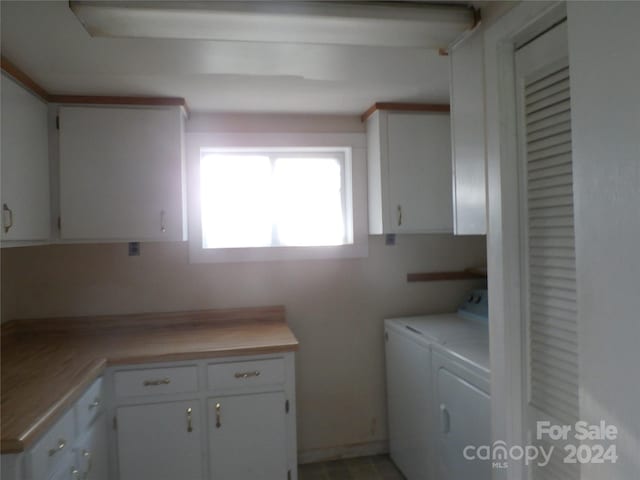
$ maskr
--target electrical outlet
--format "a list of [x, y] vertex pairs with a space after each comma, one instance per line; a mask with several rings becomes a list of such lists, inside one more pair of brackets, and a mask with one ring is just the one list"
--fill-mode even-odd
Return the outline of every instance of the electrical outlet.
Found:
[[390, 246], [394, 246], [396, 243], [396, 235], [394, 234], [387, 234], [385, 237], [385, 245]]
[[128, 255], [131, 256], [140, 256], [140, 243], [138, 242], [129, 242], [128, 245]]

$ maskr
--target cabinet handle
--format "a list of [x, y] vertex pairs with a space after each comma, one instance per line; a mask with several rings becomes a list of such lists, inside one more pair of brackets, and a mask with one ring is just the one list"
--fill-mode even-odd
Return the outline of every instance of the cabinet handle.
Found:
[[48, 453], [49, 456], [53, 456], [64, 448], [66, 444], [66, 440], [64, 439], [59, 439], [56, 447], [49, 450]]
[[96, 397], [93, 402], [88, 405], [88, 409], [91, 410], [100, 406], [101, 402], [100, 398]]
[[71, 467], [71, 478], [74, 480], [79, 480], [80, 478], [80, 473], [78, 469], [74, 467]]
[[192, 408], [190, 407], [186, 409], [187, 425], [187, 432], [189, 432], [189, 433], [193, 431], [192, 424]]
[[397, 207], [397, 214], [398, 222], [398, 226], [401, 226], [402, 224], [403, 219], [402, 212], [402, 207], [403, 206], [399, 205]]
[[215, 407], [216, 413], [216, 428], [220, 428], [221, 426], [221, 405], [220, 403], [216, 403]]
[[89, 475], [92, 469], [92, 457], [90, 451], [86, 450], [82, 450], [82, 455], [87, 461], [86, 471], [84, 473], [83, 478], [86, 480], [89, 478]]
[[166, 233], [166, 225], [165, 218], [166, 214], [164, 210], [161, 210], [160, 215], [161, 232], [164, 233]]
[[[10, 229], [13, 225], [13, 213], [6, 203], [4, 203], [3, 206], [3, 219], [4, 233], [8, 233]], [[5, 222], [5, 218], [7, 218], [9, 222]]]
[[170, 378], [167, 377], [162, 379], [145, 380], [143, 384], [145, 386], [152, 386], [165, 385], [170, 384]]
[[245, 379], [251, 377], [256, 377], [260, 375], [260, 371], [255, 371], [241, 372], [237, 372], [234, 374], [235, 378], [240, 379], [240, 378]]
[[445, 405], [441, 403], [440, 407], [441, 415], [441, 427], [442, 433], [449, 433], [450, 431], [450, 415]]

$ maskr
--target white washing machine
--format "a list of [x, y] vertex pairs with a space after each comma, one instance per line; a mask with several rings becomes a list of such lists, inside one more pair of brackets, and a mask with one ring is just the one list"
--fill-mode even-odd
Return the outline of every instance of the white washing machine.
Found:
[[[490, 387], [489, 343], [487, 338], [445, 345], [434, 345], [432, 349], [432, 383], [434, 391], [434, 398], [432, 414], [432, 423], [436, 428], [431, 437], [435, 442], [436, 469], [435, 480], [461, 480], [465, 479], [484, 480], [491, 480], [492, 465], [490, 461], [475, 458], [477, 447], [491, 444], [491, 416]], [[465, 459], [464, 453], [467, 446], [471, 447]]]
[[437, 439], [433, 415], [436, 400], [432, 383], [432, 345], [448, 346], [457, 343], [477, 342], [488, 339], [487, 307], [486, 290], [472, 292], [457, 313], [398, 318], [385, 320], [385, 341], [387, 385], [388, 417], [391, 458], [408, 480], [437, 480]]

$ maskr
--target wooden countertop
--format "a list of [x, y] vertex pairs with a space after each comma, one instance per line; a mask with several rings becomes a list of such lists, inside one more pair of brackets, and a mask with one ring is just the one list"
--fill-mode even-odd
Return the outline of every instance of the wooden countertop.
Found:
[[284, 307], [263, 307], [256, 308], [116, 316], [43, 319], [10, 321], [2, 326], [0, 427], [1, 431], [0, 453], [18, 453], [27, 448], [45, 432], [80, 396], [87, 387], [110, 365], [174, 361], [221, 356], [262, 354], [297, 350], [298, 342], [286, 323]]

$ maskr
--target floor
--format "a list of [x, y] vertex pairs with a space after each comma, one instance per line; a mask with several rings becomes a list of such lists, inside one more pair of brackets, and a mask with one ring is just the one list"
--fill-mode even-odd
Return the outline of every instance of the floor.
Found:
[[391, 461], [388, 455], [376, 455], [378, 456], [364, 457], [309, 464], [300, 465], [298, 470], [299, 480], [404, 480], [404, 477], [398, 470]]

